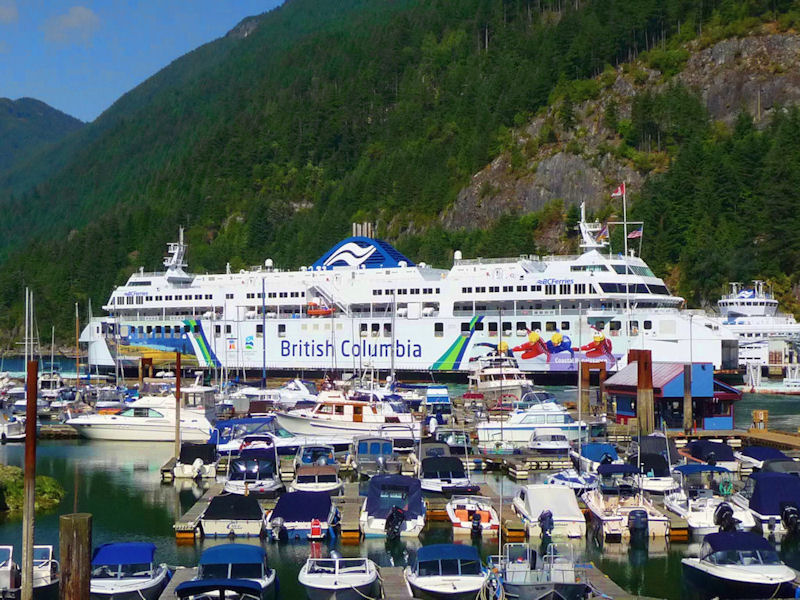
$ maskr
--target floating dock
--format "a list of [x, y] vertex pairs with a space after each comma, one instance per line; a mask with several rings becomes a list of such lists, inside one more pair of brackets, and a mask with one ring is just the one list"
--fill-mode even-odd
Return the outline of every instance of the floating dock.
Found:
[[176, 597], [175, 590], [179, 584], [192, 579], [197, 575], [197, 567], [185, 567], [179, 566], [174, 571], [173, 575], [168, 584], [159, 597], [159, 600], [174, 600]]

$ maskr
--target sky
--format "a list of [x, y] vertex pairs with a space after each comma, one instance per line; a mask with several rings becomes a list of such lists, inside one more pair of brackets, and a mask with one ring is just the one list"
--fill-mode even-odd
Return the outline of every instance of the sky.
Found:
[[0, 0], [0, 97], [12, 98], [33, 97], [83, 121], [92, 121], [122, 95], [182, 55], [205, 43], [221, 37], [245, 17], [265, 12], [280, 4], [279, 0]]

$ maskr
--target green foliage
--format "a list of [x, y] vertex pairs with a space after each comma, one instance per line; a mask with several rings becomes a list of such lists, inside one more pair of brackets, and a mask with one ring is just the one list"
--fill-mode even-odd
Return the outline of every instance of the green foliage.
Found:
[[685, 48], [667, 49], [654, 48], [646, 53], [644, 59], [650, 68], [658, 70], [667, 77], [671, 77], [682, 70], [689, 57], [689, 52]]
[[[15, 466], [0, 466], [0, 498], [5, 498], [5, 508], [0, 505], [0, 511], [5, 509], [15, 511], [22, 510], [24, 503], [24, 489], [23, 470]], [[58, 506], [65, 494], [63, 487], [53, 478], [46, 476], [37, 476], [35, 483], [35, 509], [50, 509]]]

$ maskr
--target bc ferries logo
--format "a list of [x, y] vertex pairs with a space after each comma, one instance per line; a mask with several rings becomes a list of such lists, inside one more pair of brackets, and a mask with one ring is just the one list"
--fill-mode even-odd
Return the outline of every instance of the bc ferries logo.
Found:
[[324, 261], [324, 266], [333, 266], [340, 262], [352, 267], [356, 267], [364, 263], [377, 249], [373, 246], [362, 247], [355, 242], [350, 242], [343, 245], [339, 248]]

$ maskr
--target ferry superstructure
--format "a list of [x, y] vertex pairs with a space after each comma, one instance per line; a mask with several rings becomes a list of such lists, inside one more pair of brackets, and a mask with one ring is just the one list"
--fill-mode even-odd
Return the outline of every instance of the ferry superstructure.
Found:
[[568, 256], [464, 259], [456, 250], [452, 269], [442, 269], [411, 261], [385, 241], [358, 234], [337, 244], [313, 265], [292, 272], [275, 269], [268, 258], [263, 266], [237, 272], [192, 275], [187, 273], [182, 231], [178, 242], [170, 244], [164, 272], [146, 273], [142, 269], [113, 291], [104, 309], [108, 315], [91, 319], [80, 338], [88, 344], [90, 365], [101, 367], [136, 363], [140, 357], [152, 357], [155, 363], [171, 363], [179, 351], [185, 364], [209, 368], [290, 370], [313, 369], [317, 370], [374, 368], [416, 372], [429, 371], [468, 372], [479, 356], [499, 351], [515, 357], [525, 372], [575, 371], [579, 361], [602, 361], [610, 371], [622, 367], [629, 348], [651, 349], [655, 361], [683, 360], [689, 356], [721, 368], [736, 367], [737, 340], [712, 320], [680, 310], [684, 299], [671, 295], [665, 285], [638, 256], [612, 255], [600, 235], [600, 223], [587, 223], [581, 218], [582, 255]]

